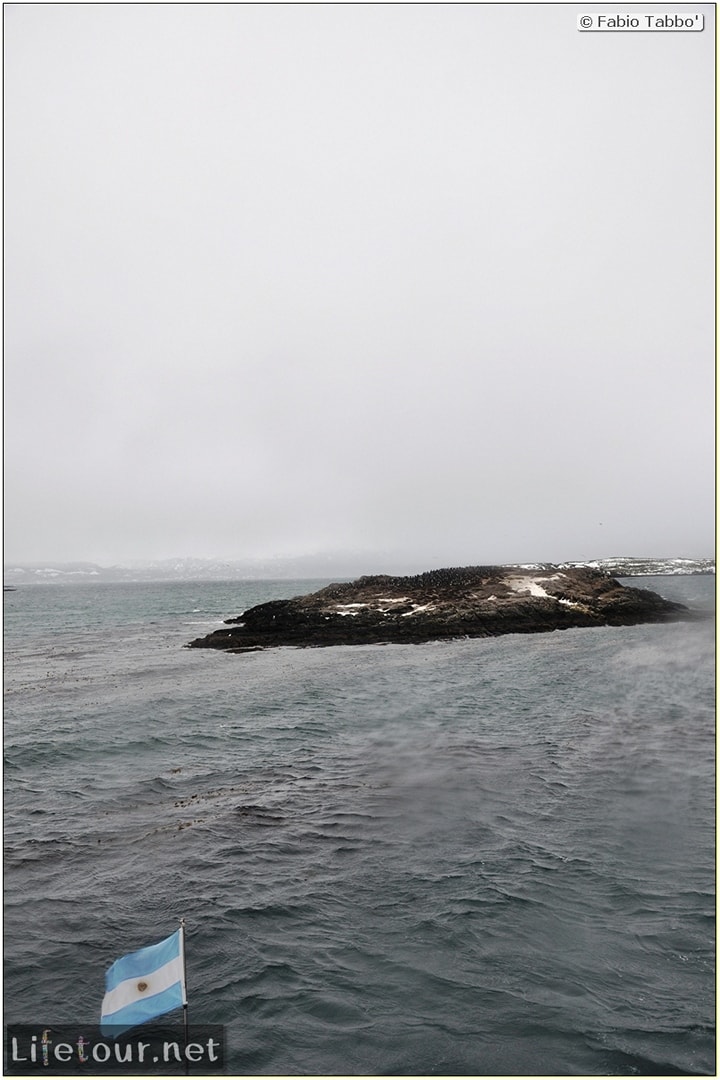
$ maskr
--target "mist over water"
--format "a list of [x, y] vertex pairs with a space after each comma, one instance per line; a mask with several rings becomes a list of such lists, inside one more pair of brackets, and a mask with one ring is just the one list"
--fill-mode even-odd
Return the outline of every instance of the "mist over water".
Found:
[[[226, 655], [182, 649], [183, 644], [258, 601], [306, 592], [323, 582], [24, 587], [6, 595], [6, 1005], [9, 1022], [97, 1020], [106, 968], [117, 956], [167, 935], [181, 914], [188, 920], [188, 980], [192, 1016], [226, 1025], [231, 1072], [249, 1074], [706, 1074], [714, 1072], [714, 641], [712, 620], [654, 626], [590, 629], [413, 646], [364, 646]], [[714, 577], [632, 581], [711, 612]]]

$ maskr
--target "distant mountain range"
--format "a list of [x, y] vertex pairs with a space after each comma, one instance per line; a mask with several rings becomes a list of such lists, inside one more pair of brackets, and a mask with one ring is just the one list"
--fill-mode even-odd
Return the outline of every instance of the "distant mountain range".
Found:
[[587, 567], [600, 569], [609, 573], [614, 577], [673, 575], [715, 574], [715, 559], [707, 559], [628, 557], [614, 557], [612, 558], [595, 560], [584, 562], [571, 562], [564, 565], [574, 568]]
[[[386, 565], [366, 556], [317, 556], [279, 557], [265, 560], [243, 561], [185, 558], [120, 564], [109, 567], [87, 562], [30, 564], [8, 564], [4, 569], [5, 587], [36, 583], [179, 581], [270, 580], [325, 580], [357, 577], [369, 573], [416, 573], [435, 568], [426, 566], [399, 565], [396, 557]], [[561, 564], [567, 568], [588, 567], [605, 570], [615, 577], [626, 577], [648, 575], [715, 574], [715, 559], [628, 557], [615, 557], [588, 561], [568, 562]], [[530, 568], [540, 567], [544, 564], [522, 564]]]

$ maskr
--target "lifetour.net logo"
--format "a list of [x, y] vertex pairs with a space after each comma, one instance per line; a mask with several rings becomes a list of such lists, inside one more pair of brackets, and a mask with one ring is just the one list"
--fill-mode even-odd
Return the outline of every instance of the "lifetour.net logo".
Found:
[[218, 1025], [192, 1024], [186, 1033], [182, 1024], [149, 1024], [120, 1032], [114, 1037], [112, 1031], [105, 1028], [102, 1034], [97, 1024], [55, 1024], [7, 1025], [5, 1035], [5, 1075], [25, 1076], [30, 1075], [100, 1076], [105, 1075], [206, 1075], [224, 1072], [224, 1028]]

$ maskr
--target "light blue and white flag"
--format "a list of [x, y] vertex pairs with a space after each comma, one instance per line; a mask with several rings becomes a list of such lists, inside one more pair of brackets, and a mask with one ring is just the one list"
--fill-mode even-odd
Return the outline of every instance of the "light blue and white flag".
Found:
[[162, 941], [122, 957], [113, 963], [106, 973], [106, 990], [101, 1009], [101, 1031], [103, 1035], [115, 1035], [179, 1007], [187, 1005], [185, 985], [182, 928]]

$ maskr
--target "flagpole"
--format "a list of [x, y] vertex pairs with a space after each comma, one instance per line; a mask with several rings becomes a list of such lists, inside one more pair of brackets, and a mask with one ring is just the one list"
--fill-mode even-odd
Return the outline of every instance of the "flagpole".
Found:
[[185, 920], [182, 916], [180, 919], [180, 945], [182, 960], [182, 969], [183, 973], [182, 990], [183, 1004], [185, 1060], [185, 1074], [189, 1075], [189, 1064], [187, 1054], [187, 1048], [189, 1039], [188, 1030], [188, 1015], [187, 982], [185, 952]]

